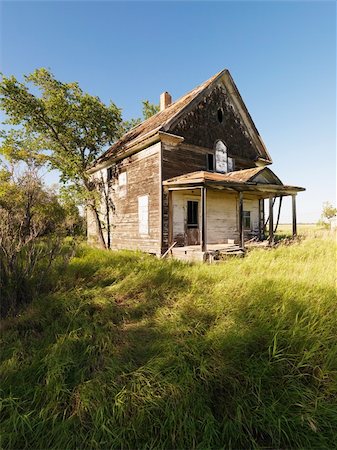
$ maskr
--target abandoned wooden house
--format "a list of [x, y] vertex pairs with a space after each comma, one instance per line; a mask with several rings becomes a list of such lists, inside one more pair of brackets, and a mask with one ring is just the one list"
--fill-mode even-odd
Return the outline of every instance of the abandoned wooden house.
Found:
[[[228, 70], [223, 70], [172, 104], [170, 93], [165, 92], [160, 97], [160, 111], [128, 132], [100, 157], [89, 171], [92, 177], [103, 180], [105, 195], [112, 207], [107, 207], [108, 202], [102, 200], [101, 217], [105, 225], [104, 234], [112, 249], [137, 249], [162, 256], [169, 248], [174, 257], [186, 259], [202, 259], [217, 251], [233, 249], [233, 245], [243, 249], [246, 241], [253, 238], [265, 240], [267, 220], [269, 242], [273, 244], [275, 222], [274, 215], [275, 201], [279, 196], [279, 205], [284, 196], [292, 196], [293, 234], [296, 235], [296, 194], [304, 189], [299, 187], [285, 185], [267, 166], [273, 162]], [[94, 242], [98, 233], [93, 216], [88, 215], [88, 240]]]

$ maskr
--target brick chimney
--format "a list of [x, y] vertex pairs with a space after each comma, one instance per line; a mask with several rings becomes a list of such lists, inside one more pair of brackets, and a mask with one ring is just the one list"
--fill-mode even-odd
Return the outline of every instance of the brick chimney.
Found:
[[172, 98], [170, 94], [167, 92], [165, 92], [160, 95], [160, 111], [162, 111], [166, 109], [172, 102]]

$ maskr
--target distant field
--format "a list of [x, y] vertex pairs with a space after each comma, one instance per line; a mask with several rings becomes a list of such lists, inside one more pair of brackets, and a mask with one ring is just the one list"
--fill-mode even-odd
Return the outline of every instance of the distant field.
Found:
[[[308, 237], [290, 245], [280, 245], [274, 249], [254, 249], [243, 259], [233, 259], [218, 265], [186, 264], [176, 261], [164, 261], [136, 252], [107, 252], [81, 247], [67, 268], [61, 268], [53, 274], [54, 288], [49, 295], [38, 299], [19, 316], [3, 322], [0, 372], [2, 380], [2, 447], [9, 449], [90, 449], [94, 448], [147, 449], [331, 449], [337, 446], [337, 368], [336, 243], [333, 234], [310, 225], [299, 225], [299, 233]], [[280, 233], [286, 233], [289, 226], [280, 225]]]
[[[308, 223], [300, 223], [298, 224], [297, 225], [297, 230], [299, 234], [308, 232], [309, 231], [322, 231], [322, 228], [313, 223], [312, 224]], [[279, 233], [287, 233], [291, 234], [292, 232], [292, 224], [288, 223], [290, 224], [279, 224], [277, 231]]]

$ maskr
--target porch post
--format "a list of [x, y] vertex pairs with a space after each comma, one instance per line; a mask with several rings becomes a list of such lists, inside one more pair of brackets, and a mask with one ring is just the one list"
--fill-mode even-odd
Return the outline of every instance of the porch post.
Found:
[[239, 243], [241, 248], [244, 248], [244, 239], [243, 220], [243, 194], [240, 190], [239, 195], [239, 237]]
[[262, 240], [265, 233], [264, 232], [264, 214], [264, 199], [262, 198], [263, 199], [259, 199], [259, 239]]
[[168, 192], [168, 247], [170, 247], [172, 245], [173, 241], [173, 207], [172, 196], [172, 192], [170, 189]]
[[273, 212], [273, 198], [271, 195], [269, 198], [269, 243], [270, 245], [273, 244], [274, 240], [274, 235]]
[[207, 248], [207, 210], [206, 197], [207, 191], [206, 187], [201, 187], [201, 239], [201, 251], [205, 252]]
[[294, 238], [297, 234], [297, 225], [296, 208], [296, 194], [293, 194], [292, 197], [292, 232]]

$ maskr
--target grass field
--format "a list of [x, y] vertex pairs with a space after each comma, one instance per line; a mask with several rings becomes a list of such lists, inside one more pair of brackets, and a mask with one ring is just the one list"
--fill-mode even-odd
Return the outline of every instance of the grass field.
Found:
[[233, 259], [218, 265], [186, 264], [175, 261], [165, 261], [134, 252], [105, 252], [82, 247], [66, 268], [60, 267], [53, 275], [55, 288], [46, 296], [39, 298], [17, 317], [3, 321], [1, 350], [2, 404], [2, 447], [10, 449], [30, 448], [39, 449], [111, 448], [132, 449], [246, 449], [257, 448], [280, 449], [337, 449], [337, 328], [335, 239], [330, 233], [310, 231], [305, 239], [291, 245], [280, 245], [274, 249], [255, 249], [245, 259]]

